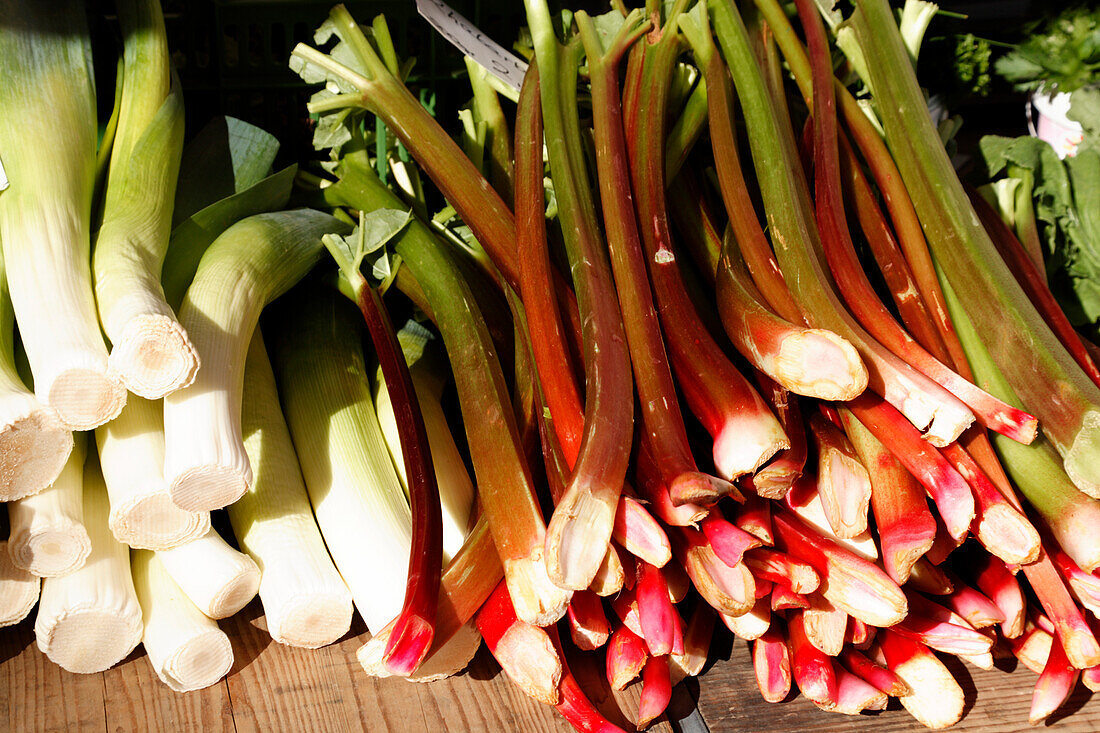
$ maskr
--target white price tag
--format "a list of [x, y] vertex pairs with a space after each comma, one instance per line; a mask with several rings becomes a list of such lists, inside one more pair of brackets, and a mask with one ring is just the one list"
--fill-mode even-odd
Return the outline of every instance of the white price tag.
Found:
[[486, 36], [475, 26], [441, 0], [416, 0], [418, 12], [445, 38], [464, 54], [470, 57], [499, 79], [518, 93], [522, 83], [528, 64], [518, 57]]
[[9, 187], [10, 184], [3, 167], [2, 162], [0, 162], [0, 191], [2, 191]]

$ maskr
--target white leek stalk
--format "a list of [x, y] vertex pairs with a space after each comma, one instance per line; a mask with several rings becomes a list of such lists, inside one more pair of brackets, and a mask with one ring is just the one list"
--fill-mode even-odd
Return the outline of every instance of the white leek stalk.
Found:
[[355, 605], [372, 634], [379, 632], [400, 613], [404, 597], [411, 542], [411, 513], [379, 425], [362, 356], [362, 320], [354, 307], [331, 289], [304, 290], [286, 308], [273, 341], [273, 358], [286, 416], [318, 524], [333, 559], [352, 594]]
[[256, 596], [261, 578], [260, 569], [252, 558], [228, 545], [213, 528], [202, 537], [183, 545], [156, 553], [167, 571], [191, 601], [207, 616], [214, 619], [226, 618], [241, 610]]
[[34, 605], [38, 602], [41, 582], [39, 577], [17, 567], [13, 564], [9, 555], [6, 541], [0, 541], [0, 627], [13, 625], [18, 623], [28, 616]]
[[328, 552], [313, 515], [299, 465], [280, 406], [275, 380], [259, 329], [251, 340], [246, 364], [242, 418], [245, 448], [255, 476], [251, 487], [242, 498], [227, 508], [239, 544], [256, 562], [262, 572], [259, 591], [269, 633], [275, 641], [293, 646], [315, 648], [335, 642], [350, 629], [353, 599]]
[[155, 553], [145, 550], [134, 550], [131, 555], [132, 572], [144, 619], [143, 645], [156, 674], [172, 691], [185, 692], [204, 688], [214, 684], [228, 673], [233, 663], [233, 651], [227, 635], [220, 630], [216, 622], [202, 613], [173, 580]]
[[14, 313], [0, 255], [0, 501], [9, 501], [34, 494], [53, 483], [61, 471], [73, 446], [73, 438], [70, 432], [61, 422], [54, 410], [42, 404], [25, 385], [16, 367], [15, 354]]
[[93, 261], [96, 300], [105, 332], [113, 344], [108, 363], [132, 392], [155, 400], [192, 382], [199, 367], [198, 355], [165, 299], [160, 278], [169, 240], [173, 206], [183, 144], [184, 120], [182, 94], [178, 83], [172, 81], [166, 33], [159, 0], [120, 0], [117, 5], [124, 38], [122, 74], [116, 134], [113, 142], [104, 200], [102, 224], [96, 238]]
[[73, 1], [3, 0], [0, 4], [0, 158], [11, 186], [0, 194], [0, 232], [11, 297], [39, 399], [53, 407], [68, 428], [86, 430], [108, 421], [120, 412], [127, 392], [108, 368], [107, 349], [100, 330], [92, 288], [90, 261], [90, 222], [95, 170], [97, 124], [89, 37], [83, 4]]
[[[397, 335], [405, 354], [425, 425], [440, 496], [443, 524], [444, 565], [461, 548], [469, 531], [474, 498], [474, 488], [465, 464], [455, 442], [440, 402], [444, 379], [440, 375], [445, 366], [424, 351], [432, 334], [411, 320]], [[407, 496], [408, 492], [405, 473], [405, 468], [396, 421], [390, 397], [379, 369], [377, 373], [375, 392], [376, 410], [385, 440]]]
[[253, 478], [243, 443], [240, 419], [244, 365], [250, 339], [263, 307], [302, 278], [322, 255], [321, 234], [348, 229], [332, 216], [307, 209], [255, 215], [236, 223], [217, 238], [203, 256], [180, 310], [180, 320], [199, 353], [203, 366], [194, 383], [165, 397], [164, 418], [166, 444], [165, 473], [173, 499], [180, 507], [194, 512], [225, 507], [243, 496]]
[[84, 465], [84, 517], [91, 543], [91, 551], [85, 566], [67, 575], [43, 580], [35, 629], [37, 645], [50, 659], [68, 671], [76, 673], [93, 673], [106, 670], [126, 657], [140, 643], [143, 629], [141, 610], [132, 581], [128, 549], [114, 538], [108, 526], [108, 495], [93, 451]]
[[91, 550], [91, 541], [84, 525], [83, 479], [85, 458], [85, 437], [78, 434], [74, 447], [60, 474], [51, 486], [35, 495], [12, 502], [9, 506], [10, 531], [8, 550], [15, 566], [40, 577], [51, 577], [65, 575], [83, 566]]
[[107, 485], [111, 507], [109, 525], [116, 538], [132, 548], [163, 550], [194, 540], [206, 534], [210, 528], [210, 512], [192, 512], [179, 508], [173, 500], [163, 477], [164, 452], [163, 411], [161, 403], [131, 396], [121, 414], [114, 420], [96, 430], [101, 468]]

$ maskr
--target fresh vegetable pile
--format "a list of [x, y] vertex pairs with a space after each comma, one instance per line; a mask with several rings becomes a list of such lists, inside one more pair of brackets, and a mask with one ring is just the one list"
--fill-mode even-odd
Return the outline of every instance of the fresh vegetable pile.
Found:
[[[964, 692], [938, 655], [954, 655], [986, 670], [1004, 653], [1038, 673], [1030, 722], [1051, 716], [1079, 681], [1100, 689], [1100, 378], [1091, 344], [1053, 294], [1017, 187], [1002, 215], [955, 173], [914, 76], [913, 58], [935, 6], [911, 0], [897, 17], [885, 0], [857, 0], [850, 18], [811, 0], [796, 0], [794, 17], [776, 0], [648, 3], [646, 10], [551, 14], [544, 0], [525, 0], [529, 31], [516, 45], [530, 60], [519, 90], [468, 61], [473, 96], [457, 143], [404, 85], [411, 65], [399, 59], [382, 16], [362, 27], [339, 5], [289, 65], [318, 90], [308, 104], [325, 161], [268, 175], [276, 146], [262, 131], [225, 118], [184, 144], [182, 109], [157, 0], [118, 0], [123, 39], [113, 114], [98, 144], [89, 36], [78, 1], [0, 0], [0, 158], [10, 184], [0, 195], [5, 287], [0, 292], [0, 497], [9, 502], [10, 538], [0, 560], [0, 620], [16, 624], [35, 607], [37, 646], [68, 671], [109, 669], [142, 642], [159, 677], [175, 691], [212, 685], [232, 667], [232, 647], [215, 623], [259, 596], [274, 640], [319, 648], [347, 634], [354, 607], [372, 634], [357, 656], [367, 674], [425, 681], [460, 672], [483, 641], [511, 680], [582, 730], [612, 730], [567, 668], [564, 645], [605, 654], [608, 682], [619, 690], [640, 678], [639, 729], [663, 714], [675, 683], [702, 672], [718, 620], [750, 645], [761, 695], [778, 703], [795, 687], [826, 712], [881, 711], [894, 696], [926, 727], [949, 727], [964, 715]], [[1025, 165], [1010, 145], [984, 144], [1005, 160], [990, 172]], [[225, 508], [238, 551], [211, 524], [211, 512]], [[1082, 232], [1094, 230], [1094, 207], [1080, 203]]]

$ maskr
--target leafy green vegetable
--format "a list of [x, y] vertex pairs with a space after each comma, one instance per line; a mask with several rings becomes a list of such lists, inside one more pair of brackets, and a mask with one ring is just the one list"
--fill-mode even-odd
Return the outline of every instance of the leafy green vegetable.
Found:
[[1091, 7], [1081, 6], [1067, 9], [1041, 26], [1034, 28], [1032, 34], [1012, 51], [999, 59], [995, 65], [996, 71], [1020, 91], [1046, 93], [1071, 92], [1097, 83], [1100, 79], [1100, 6]]
[[[1006, 172], [1009, 181], [1014, 179], [1033, 186], [1032, 198], [1041, 236], [1045, 244], [1047, 273], [1052, 288], [1074, 325], [1095, 327], [1100, 320], [1100, 150], [1094, 140], [1078, 149], [1077, 155], [1062, 161], [1048, 143], [1033, 137], [1008, 138], [988, 135], [979, 143], [990, 177]], [[1008, 211], [1006, 218], [1012, 220], [1018, 217], [1018, 212]]]

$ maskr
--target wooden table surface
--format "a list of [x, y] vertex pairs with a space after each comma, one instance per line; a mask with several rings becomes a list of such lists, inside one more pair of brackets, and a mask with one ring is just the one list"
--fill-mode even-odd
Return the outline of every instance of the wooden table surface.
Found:
[[[271, 642], [256, 600], [243, 611], [221, 625], [233, 641], [235, 661], [228, 678], [211, 688], [186, 694], [173, 693], [157, 679], [140, 648], [117, 667], [97, 675], [77, 675], [64, 672], [36, 649], [31, 620], [0, 631], [0, 729], [12, 731], [201, 731], [205, 733], [257, 731], [450, 731], [535, 732], [572, 730], [553, 709], [530, 700], [511, 685], [483, 647], [464, 674], [425, 686], [396, 679], [376, 680], [363, 675], [354, 656], [366, 633], [361, 624], [339, 643], [320, 650], [293, 649]], [[889, 710], [879, 714], [850, 717], [821, 712], [800, 696], [777, 705], [763, 703], [754, 684], [747, 643], [732, 639], [724, 630], [712, 646], [710, 663], [702, 677], [676, 687], [669, 717], [649, 730], [688, 733], [731, 731], [924, 731], [894, 700]], [[961, 663], [952, 667], [967, 693], [968, 712], [955, 731], [1028, 731], [1027, 713], [1036, 676], [1027, 670], [985, 672]], [[637, 685], [613, 696], [602, 682], [602, 656], [589, 654], [573, 660], [576, 675], [605, 715], [629, 730], [636, 709]], [[1061, 731], [1100, 731], [1100, 704], [1081, 686], [1048, 726]]]

